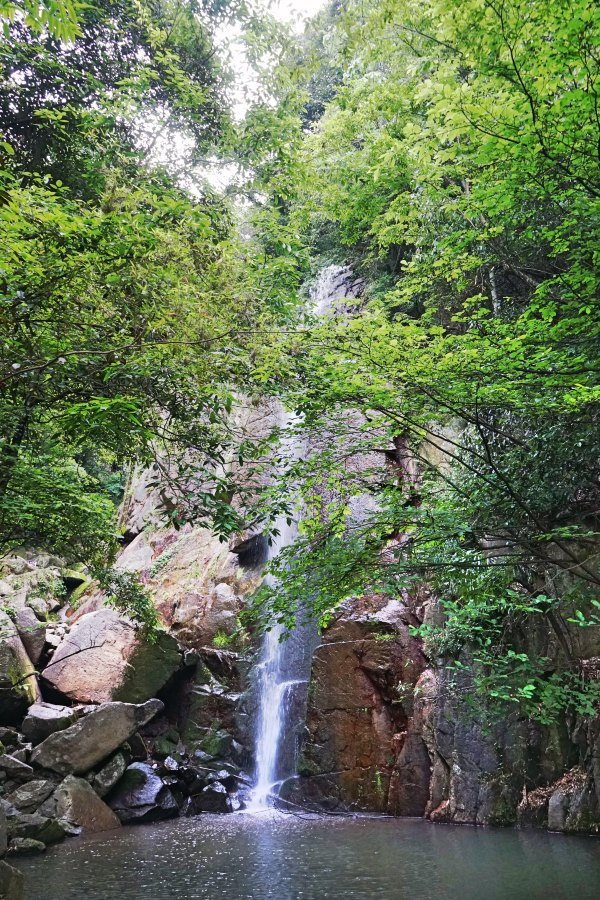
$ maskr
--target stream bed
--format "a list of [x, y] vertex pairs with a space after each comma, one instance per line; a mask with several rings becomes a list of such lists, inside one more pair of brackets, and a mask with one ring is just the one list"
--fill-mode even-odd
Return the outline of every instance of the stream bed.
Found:
[[303, 818], [267, 811], [263, 814], [207, 815], [154, 825], [132, 827], [91, 837], [74, 839], [47, 851], [44, 856], [17, 861], [26, 876], [26, 900], [218, 900], [225, 897], [229, 900], [324, 900], [328, 898], [362, 900], [525, 900], [529, 898], [588, 900], [600, 897], [600, 839], [554, 835], [540, 832], [436, 825], [419, 820], [318, 817]]

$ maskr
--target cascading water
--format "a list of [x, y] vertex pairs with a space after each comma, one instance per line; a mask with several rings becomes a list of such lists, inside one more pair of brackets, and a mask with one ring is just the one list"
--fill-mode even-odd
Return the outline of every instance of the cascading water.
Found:
[[[284, 636], [283, 625], [274, 625], [264, 636], [260, 660], [256, 672], [259, 710], [256, 737], [256, 772], [251, 804], [251, 809], [263, 809], [269, 806], [285, 780], [294, 774], [297, 751], [296, 733], [303, 720], [302, 712], [305, 701], [310, 663], [316, 629], [299, 622], [289, 636]], [[284, 433], [282, 448], [288, 459], [298, 459], [305, 448], [305, 440], [291, 430], [298, 420], [280, 410], [280, 415]], [[267, 559], [273, 560], [283, 548], [293, 543], [297, 535], [297, 522], [281, 517], [277, 522], [278, 535], [274, 538]], [[266, 583], [276, 586], [272, 576], [267, 575]]]
[[[279, 794], [283, 784], [295, 774], [298, 751], [304, 720], [312, 655], [316, 642], [316, 626], [298, 622], [289, 636], [283, 638], [283, 626], [275, 625], [264, 636], [260, 661], [256, 669], [256, 682], [258, 697], [258, 717], [255, 748], [256, 769], [250, 809], [257, 810], [268, 808]], [[352, 279], [351, 268], [333, 265], [323, 270], [311, 295], [311, 304], [316, 315], [324, 315], [335, 301], [352, 295], [349, 285]], [[297, 432], [298, 419], [280, 409], [280, 423], [284, 436], [282, 443], [283, 453], [291, 460], [300, 458], [306, 451], [307, 439]], [[283, 548], [292, 544], [297, 536], [298, 526], [294, 520], [289, 524], [284, 517], [276, 523], [279, 534], [273, 541], [268, 554], [269, 561], [274, 559]], [[266, 583], [276, 586], [269, 575]]]

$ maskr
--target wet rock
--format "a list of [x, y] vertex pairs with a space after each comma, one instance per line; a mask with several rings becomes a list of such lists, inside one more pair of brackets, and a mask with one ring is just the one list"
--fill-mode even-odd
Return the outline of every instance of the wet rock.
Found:
[[78, 716], [78, 712], [70, 707], [41, 702], [34, 704], [29, 708], [22, 725], [23, 735], [34, 744], [38, 744], [51, 734], [66, 728], [75, 722]]
[[57, 816], [62, 819], [79, 828], [85, 833], [93, 833], [106, 831], [119, 827], [121, 823], [113, 811], [101, 800], [86, 780], [72, 776], [67, 776], [55, 792]]
[[[318, 803], [333, 801], [347, 807], [380, 811], [394, 815], [423, 816], [429, 796], [430, 758], [423, 738], [420, 720], [415, 714], [415, 687], [426, 664], [419, 643], [410, 634], [409, 628], [414, 619], [410, 610], [404, 603], [377, 595], [348, 601], [336, 622], [325, 631], [314, 656], [307, 719], [308, 735], [299, 764], [301, 783], [285, 785], [286, 792], [300, 791], [299, 797]], [[302, 721], [301, 699], [290, 695], [289, 702], [298, 704], [298, 720]]]
[[15, 618], [16, 627], [19, 635], [31, 662], [35, 665], [39, 662], [45, 646], [46, 640], [46, 624], [40, 621], [32, 609], [27, 606], [16, 611]]
[[184, 651], [184, 666], [187, 668], [192, 668], [196, 666], [200, 660], [200, 654], [195, 650], [191, 650], [189, 649]]
[[65, 828], [56, 818], [43, 816], [34, 812], [34, 814], [20, 814], [8, 818], [8, 834], [11, 841], [15, 838], [32, 838], [42, 842], [47, 845], [62, 841], [65, 836]]
[[22, 873], [4, 861], [0, 862], [0, 896], [5, 900], [21, 900], [24, 896], [24, 879]]
[[160, 632], [155, 643], [148, 643], [131, 622], [122, 618], [113, 610], [103, 609], [83, 615], [78, 619], [56, 649], [51, 661], [42, 674], [44, 680], [55, 690], [74, 701], [86, 703], [101, 703], [113, 700], [135, 703], [143, 702], [156, 694], [180, 667], [182, 659], [175, 639], [165, 632]]
[[6, 854], [8, 837], [7, 836], [7, 820], [4, 805], [0, 804], [0, 859]]
[[91, 780], [91, 784], [94, 790], [100, 797], [104, 797], [117, 783], [124, 773], [127, 767], [127, 762], [124, 754], [121, 752], [116, 754], [112, 759], [95, 774]]
[[41, 841], [30, 838], [14, 838], [11, 842], [9, 849], [10, 855], [33, 855], [46, 851], [46, 845]]
[[132, 737], [140, 726], [145, 724], [164, 708], [164, 704], [156, 698], [140, 705], [121, 703], [107, 703], [82, 718], [68, 728], [51, 735], [35, 748], [31, 756], [31, 762], [36, 765], [63, 774], [79, 774], [89, 771]]
[[26, 781], [33, 777], [33, 771], [32, 767], [11, 755], [3, 754], [0, 757], [0, 769], [4, 770], [10, 778], [16, 781]]
[[28, 782], [17, 789], [10, 794], [7, 799], [15, 808], [24, 812], [33, 812], [51, 795], [56, 786], [53, 782], [43, 779], [39, 779]]
[[10, 725], [20, 721], [29, 706], [40, 698], [34, 667], [18, 634], [16, 626], [5, 612], [0, 611], [0, 724]]
[[173, 817], [178, 814], [179, 807], [169, 788], [165, 786], [152, 767], [145, 763], [133, 763], [126, 771], [123, 777], [110, 795], [108, 801], [112, 809], [123, 823], [134, 822], [151, 822]]
[[194, 797], [194, 808], [196, 812], [225, 813], [233, 812], [233, 806], [227, 790], [220, 782], [215, 782], [206, 786], [198, 795]]

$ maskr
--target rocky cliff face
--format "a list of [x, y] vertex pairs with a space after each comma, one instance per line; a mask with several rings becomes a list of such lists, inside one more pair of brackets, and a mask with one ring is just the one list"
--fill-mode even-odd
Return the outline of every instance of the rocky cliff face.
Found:
[[337, 621], [326, 630], [314, 654], [307, 720], [307, 731], [300, 768], [301, 780], [294, 793], [312, 802], [330, 807], [370, 810], [396, 815], [420, 816], [424, 815], [429, 795], [429, 757], [423, 737], [421, 720], [415, 713], [415, 688], [427, 663], [418, 642], [409, 635], [408, 626], [416, 623], [415, 615], [406, 604], [376, 596], [347, 602]]
[[[425, 816], [435, 822], [548, 828], [553, 831], [592, 833], [600, 832], [600, 722], [565, 722], [561, 726], [545, 727], [510, 716], [499, 722], [463, 703], [469, 683], [426, 659], [419, 641], [409, 636], [408, 627], [422, 621], [431, 603], [427, 595], [399, 602], [380, 597], [349, 600], [334, 623], [326, 630], [314, 657], [305, 742], [299, 777], [291, 795], [294, 800], [328, 808], [384, 812], [389, 814]], [[529, 637], [539, 645], [539, 632]], [[547, 634], [546, 651], [554, 638]], [[583, 652], [590, 651], [589, 636]]]

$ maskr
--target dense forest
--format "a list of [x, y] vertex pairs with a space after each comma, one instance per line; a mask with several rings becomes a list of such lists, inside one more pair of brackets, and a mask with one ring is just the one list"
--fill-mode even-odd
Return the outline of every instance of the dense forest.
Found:
[[[599, 416], [600, 10], [593, 0], [336, 0], [325, 7], [299, 36], [244, 0], [96, 0], [0, 2], [1, 154], [0, 548], [6, 554], [22, 546], [41, 547], [88, 565], [146, 624], [157, 625], [143, 587], [110, 573], [122, 536], [117, 511], [130, 471], [153, 463], [159, 468], [165, 511], [174, 526], [202, 522], [224, 539], [250, 525], [275, 532], [277, 516], [302, 508], [301, 537], [272, 565], [281, 582], [259, 594], [253, 614], [291, 624], [298, 607], [328, 623], [343, 599], [370, 591], [393, 595], [424, 590], [438, 597], [438, 617], [416, 627], [430, 657], [470, 672], [472, 687], [501, 716], [508, 707], [547, 725], [570, 714], [594, 718], [600, 696], [597, 674], [584, 671], [570, 644], [572, 630], [600, 625], [598, 420]], [[241, 435], [233, 411], [239, 396], [278, 399], [297, 416], [298, 428], [335, 434], [335, 441], [282, 464], [275, 482], [247, 476], [271, 465], [278, 435]], [[319, 271], [334, 264], [349, 266], [362, 285], [360, 296], [323, 320], [308, 300]], [[219, 52], [217, 37], [225, 28], [239, 33], [253, 86], [242, 120], [231, 113], [240, 62]], [[558, 663], [532, 651], [524, 637], [539, 620], [552, 628], [562, 652]], [[385, 470], [350, 464], [368, 453], [380, 454]], [[218, 189], [207, 175], [214, 165], [232, 173]], [[356, 517], [357, 497], [374, 500]]]

